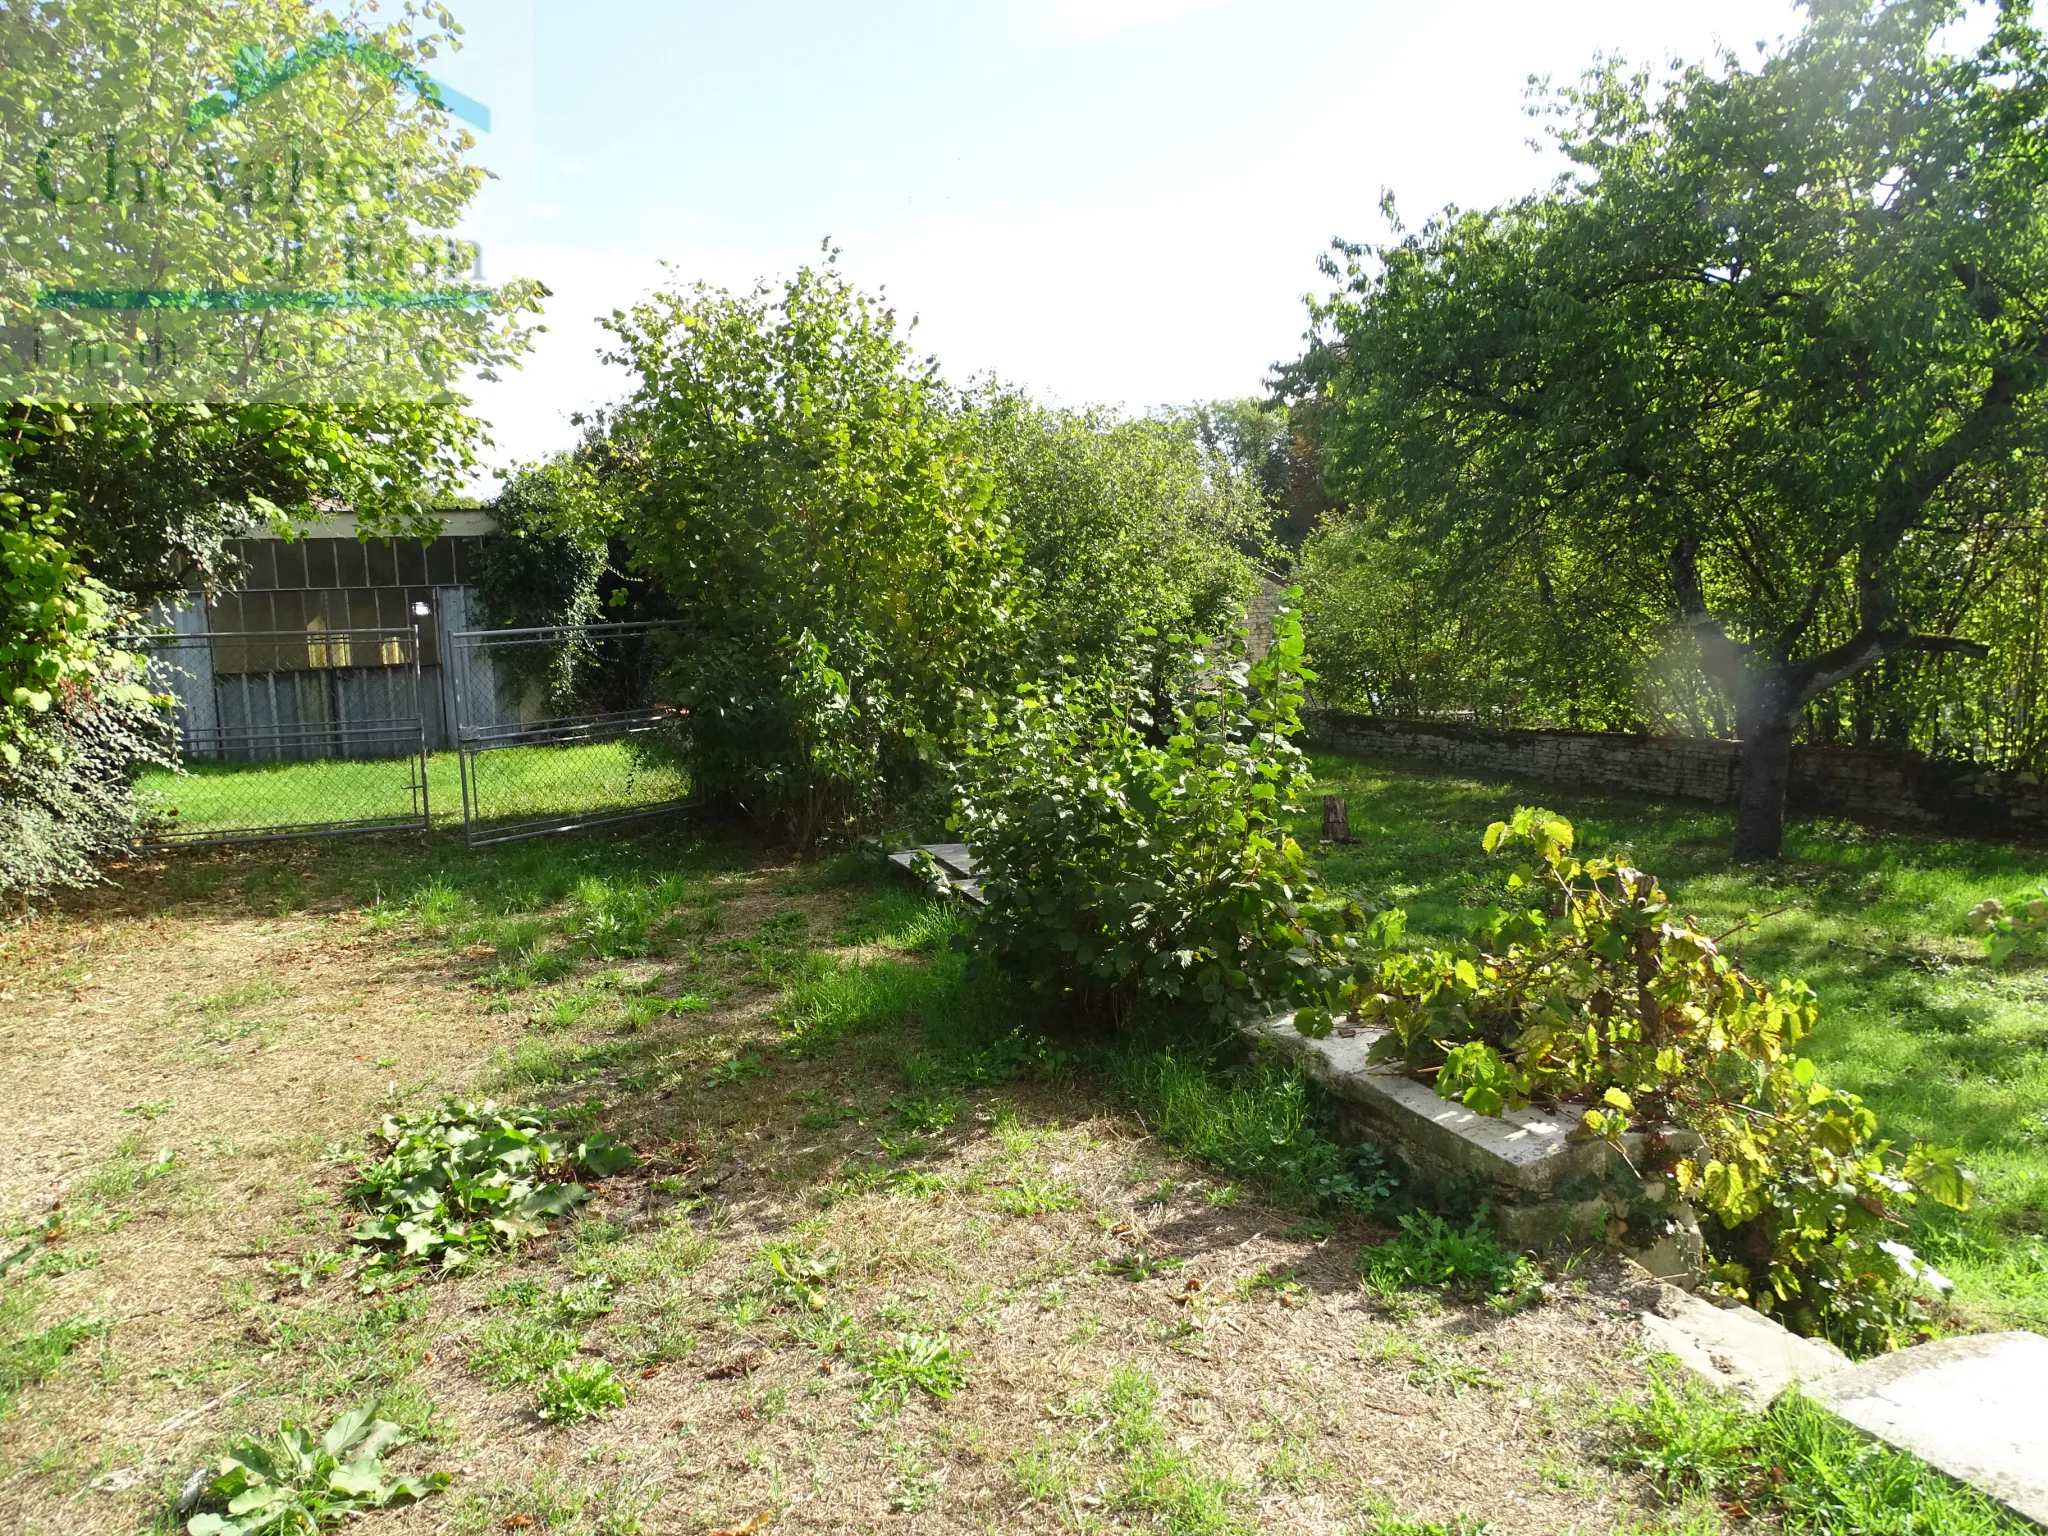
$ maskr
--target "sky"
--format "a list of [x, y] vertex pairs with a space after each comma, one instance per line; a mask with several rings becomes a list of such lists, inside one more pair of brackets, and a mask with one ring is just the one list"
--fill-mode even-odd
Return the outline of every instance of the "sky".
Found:
[[1445, 205], [1484, 206], [1530, 191], [1557, 171], [1524, 107], [1530, 75], [1568, 82], [1605, 51], [1654, 67], [1784, 38], [1801, 19], [1790, 0], [1470, 0], [1458, 5], [1396, 0], [762, 0], [453, 0], [467, 44], [433, 71], [493, 111], [474, 157], [496, 175], [465, 227], [483, 246], [487, 280], [534, 276], [551, 288], [543, 336], [520, 370], [470, 389], [496, 440], [493, 464], [532, 460], [575, 439], [568, 417], [623, 395], [626, 373], [600, 360], [607, 338], [596, 319], [666, 284], [745, 288], [814, 260], [829, 237], [848, 276], [918, 319], [913, 341], [958, 381], [993, 372], [1049, 401], [1144, 410], [1200, 399], [1258, 394], [1271, 366], [1300, 352], [1306, 293], [1328, 288], [1315, 265], [1333, 238], [1384, 239], [1383, 191], [1411, 226]]

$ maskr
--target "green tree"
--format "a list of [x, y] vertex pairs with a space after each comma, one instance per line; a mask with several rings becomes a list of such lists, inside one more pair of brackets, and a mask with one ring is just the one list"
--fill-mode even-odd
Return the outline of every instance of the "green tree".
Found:
[[1989, 40], [1968, 57], [1941, 51], [1940, 31], [1965, 10], [1959, 0], [1811, 0], [1804, 32], [1751, 69], [1732, 56], [1659, 83], [1610, 62], [1553, 99], [1555, 137], [1576, 169], [1547, 190], [1485, 213], [1452, 210], [1377, 253], [1346, 246], [1345, 286], [1316, 313], [1331, 346], [1329, 481], [1382, 529], [1440, 551], [1449, 601], [1550, 546], [1601, 566], [1608, 581], [1651, 596], [1690, 632], [1702, 664], [1731, 700], [1745, 761], [1735, 843], [1745, 857], [1777, 853], [1793, 732], [1811, 701], [1893, 656], [1983, 653], [1956, 626], [2038, 513], [2048, 369], [2048, 161], [2039, 151], [2048, 84], [2041, 36], [2020, 4], [2002, 4]]
[[22, 494], [69, 507], [74, 538], [95, 576], [143, 600], [232, 577], [222, 553], [228, 539], [344, 503], [363, 517], [365, 533], [422, 533], [471, 471], [482, 432], [455, 391], [465, 377], [512, 363], [530, 339], [520, 316], [538, 304], [538, 284], [478, 285], [471, 270], [481, 255], [453, 233], [487, 174], [469, 158], [475, 143], [422, 68], [459, 41], [459, 28], [441, 5], [408, 3], [383, 20], [361, 6], [333, 14], [303, 0], [261, 0], [225, 7], [202, 0], [32, 0], [0, 9], [0, 204], [9, 210], [0, 255], [0, 430], [22, 451], [14, 470]]
[[276, 403], [124, 402], [69, 406], [22, 400], [0, 408], [0, 432], [20, 449], [13, 471], [18, 491], [47, 505], [60, 499], [69, 511], [72, 540], [94, 576], [145, 605], [156, 598], [232, 583], [237, 573], [228, 554], [228, 542], [266, 527], [284, 531], [339, 504], [357, 513], [364, 534], [412, 535], [430, 532], [436, 511], [458, 493], [475, 464], [483, 427], [456, 403], [400, 401], [312, 405]]
[[71, 544], [61, 504], [36, 503], [9, 487], [6, 475], [14, 445], [0, 438], [0, 898], [38, 895], [55, 887], [83, 885], [93, 878], [96, 861], [126, 844], [135, 824], [127, 770], [136, 761], [163, 761], [163, 734], [144, 683], [141, 661], [117, 645], [114, 634], [130, 616], [106, 588], [90, 577]]
[[1237, 470], [1226, 453], [1205, 451], [1200, 420], [1190, 417], [1125, 419], [1100, 411], [1070, 411], [1041, 406], [1019, 392], [993, 387], [975, 401], [971, 416], [974, 450], [986, 466], [1025, 574], [1033, 640], [1040, 659], [1106, 657], [1141, 628], [1163, 635], [1219, 632], [1235, 625], [1255, 582], [1255, 566], [1244, 550], [1257, 546], [1267, 519], [1254, 478]]
[[7, 240], [0, 244], [0, 398], [90, 401], [335, 402], [443, 399], [466, 375], [512, 363], [528, 338], [517, 318], [541, 293], [531, 282], [486, 289], [472, 279], [479, 254], [454, 229], [487, 173], [467, 158], [476, 141], [447, 108], [423, 66], [459, 42], [459, 29], [441, 4], [407, 0], [388, 21], [359, 6], [335, 15], [305, 0], [253, 0], [227, 7], [204, 0], [32, 0], [0, 10], [0, 205], [7, 207]]
[[677, 701], [688, 710], [691, 770], [697, 792], [783, 824], [801, 844], [854, 826], [950, 722], [961, 688], [1001, 674], [1014, 647], [1018, 577], [1006, 529], [990, 506], [992, 481], [972, 458], [956, 404], [931, 362], [913, 359], [893, 311], [853, 289], [828, 260], [775, 288], [762, 284], [743, 296], [701, 285], [660, 294], [607, 322], [638, 382], [611, 424], [616, 450], [605, 472], [626, 507], [626, 537], [637, 561], [657, 578], [687, 629], [677, 670]]

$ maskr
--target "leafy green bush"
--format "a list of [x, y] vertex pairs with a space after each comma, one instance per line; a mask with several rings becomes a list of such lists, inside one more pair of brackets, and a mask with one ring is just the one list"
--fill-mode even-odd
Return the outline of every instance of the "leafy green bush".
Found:
[[360, 1513], [408, 1505], [447, 1486], [451, 1476], [439, 1471], [420, 1478], [388, 1478], [381, 1458], [404, 1439], [399, 1425], [377, 1418], [374, 1404], [346, 1413], [315, 1442], [309, 1431], [285, 1421], [272, 1441], [242, 1440], [222, 1457], [200, 1500], [224, 1506], [224, 1513], [204, 1512], [192, 1516], [187, 1525], [188, 1536], [312, 1536]]
[[543, 1421], [566, 1426], [603, 1415], [625, 1403], [625, 1388], [615, 1377], [608, 1362], [585, 1360], [559, 1363], [540, 1382], [536, 1395], [536, 1410]]
[[1476, 1222], [1463, 1230], [1452, 1227], [1436, 1214], [1415, 1212], [1401, 1218], [1399, 1235], [1389, 1242], [1363, 1250], [1360, 1267], [1368, 1283], [1379, 1290], [1449, 1288], [1491, 1298], [1513, 1298], [1531, 1294], [1540, 1284], [1540, 1276], [1528, 1260], [1507, 1250]]
[[[1881, 1348], [1927, 1316], [1923, 1265], [1891, 1238], [1899, 1211], [1920, 1196], [1961, 1208], [1973, 1187], [1954, 1150], [1920, 1145], [1898, 1155], [1858, 1097], [1827, 1088], [1793, 1048], [1816, 1022], [1812, 992], [1795, 982], [1774, 991], [1744, 973], [1692, 919], [1678, 917], [1655, 878], [1618, 861], [1574, 859], [1572, 826], [1551, 812], [1524, 807], [1485, 834], [1489, 852], [1526, 844], [1534, 856], [1506, 881], [1515, 910], [1493, 909], [1472, 942], [1449, 949], [1391, 950], [1352, 965], [1342, 993], [1354, 1016], [1389, 1029], [1372, 1054], [1434, 1073], [1437, 1092], [1490, 1116], [1532, 1101], [1581, 1109], [1586, 1131], [1623, 1146], [1652, 1206], [1676, 1192], [1716, 1218], [1705, 1229], [1721, 1286], [1801, 1328], [1861, 1349]], [[1327, 1021], [1304, 1012], [1304, 1031], [1327, 1030]]]
[[501, 1242], [529, 1236], [589, 1196], [571, 1177], [580, 1169], [600, 1179], [634, 1165], [635, 1155], [600, 1131], [577, 1139], [549, 1131], [543, 1118], [533, 1111], [504, 1111], [492, 1102], [473, 1104], [450, 1097], [436, 1110], [417, 1115], [386, 1117], [380, 1131], [390, 1150], [365, 1172], [350, 1194], [372, 1214], [350, 1234], [359, 1247], [376, 1250], [365, 1269], [372, 1283], [395, 1264], [437, 1259], [444, 1270], [454, 1269]]
[[1313, 777], [1295, 737], [1305, 672], [1299, 622], [1283, 609], [1269, 656], [1249, 665], [1242, 635], [1212, 649], [1171, 642], [1165, 657], [1178, 665], [1163, 709], [1154, 700], [1162, 658], [1133, 652], [981, 703], [953, 772], [958, 789], [951, 825], [974, 850], [986, 908], [973, 939], [996, 963], [1040, 992], [1122, 1020], [1141, 999], [1192, 1004], [1217, 1020], [1272, 1006], [1295, 989], [1304, 955], [1323, 944], [1311, 923], [1345, 904], [1320, 901], [1301, 849], [1285, 828]]
[[114, 644], [114, 631], [126, 618], [112, 593], [90, 577], [67, 538], [63, 516], [11, 494], [0, 494], [0, 896], [33, 896], [94, 881], [99, 863], [131, 844], [138, 821], [130, 774], [141, 765], [172, 766], [165, 727], [152, 705], [140, 659]]
[[1015, 555], [990, 504], [989, 478], [971, 457], [954, 399], [931, 363], [913, 358], [893, 310], [854, 289], [827, 259], [782, 284], [738, 295], [705, 287], [660, 294], [607, 322], [639, 380], [612, 427], [632, 502], [624, 529], [638, 565], [657, 578], [689, 625], [676, 672], [676, 702], [689, 711], [689, 772], [696, 793], [784, 828], [801, 844], [841, 833], [868, 814], [886, 789], [917, 771], [914, 743], [947, 727], [959, 690], [997, 676], [1017, 623]]

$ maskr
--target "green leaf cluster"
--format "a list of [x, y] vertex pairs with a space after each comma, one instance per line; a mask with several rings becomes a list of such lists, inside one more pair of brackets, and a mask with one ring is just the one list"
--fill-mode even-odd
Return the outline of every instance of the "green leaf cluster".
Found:
[[147, 704], [140, 659], [116, 645], [113, 634], [125, 614], [105, 587], [91, 578], [68, 539], [61, 507], [39, 506], [12, 492], [0, 493], [0, 764], [19, 766], [24, 749], [38, 750], [37, 717], [47, 716], [66, 693], [82, 693], [117, 703]]
[[1577, 859], [1572, 824], [1544, 809], [1524, 807], [1486, 830], [1485, 848], [1525, 856], [1504, 882], [1511, 907], [1490, 910], [1471, 942], [1445, 949], [1389, 949], [1355, 965], [1343, 991], [1351, 1015], [1388, 1031], [1371, 1053], [1433, 1078], [1438, 1093], [1491, 1116], [1532, 1102], [1578, 1110], [1585, 1134], [1607, 1138], [1629, 1159], [1652, 1203], [1686, 1198], [1713, 1217], [1706, 1230], [1722, 1287], [1802, 1328], [1861, 1348], [1879, 1347], [1925, 1316], [1924, 1268], [1891, 1236], [1918, 1197], [1959, 1208], [1968, 1204], [1973, 1181], [1953, 1149], [1916, 1145], [1902, 1153], [1880, 1137], [1876, 1119], [1857, 1096], [1828, 1087], [1795, 1048], [1817, 1020], [1812, 992], [1796, 981], [1773, 989], [1745, 973], [1693, 919], [1678, 915], [1655, 878], [1619, 859]]
[[[528, 280], [481, 288], [468, 277], [476, 252], [455, 232], [489, 172], [470, 158], [476, 140], [441, 106], [381, 70], [337, 58], [222, 113], [194, 117], [191, 108], [249, 70], [251, 55], [313, 49], [340, 25], [359, 48], [411, 69], [460, 45], [460, 29], [439, 3], [411, 3], [380, 15], [368, 4], [326, 12], [305, 0], [256, 0], [230, 7], [184, 0], [158, 5], [143, 28], [121, 0], [75, 0], [63, 5], [13, 6], [0, 15], [0, 53], [8, 62], [0, 100], [0, 197], [12, 212], [0, 263], [0, 400], [52, 395], [103, 402], [391, 402], [431, 408], [470, 375], [514, 362], [533, 335], [519, 317], [537, 308], [544, 289]], [[50, 306], [39, 301], [52, 291], [185, 296], [168, 303]]]
[[635, 1155], [601, 1131], [578, 1137], [551, 1131], [540, 1114], [451, 1099], [419, 1115], [386, 1117], [381, 1128], [388, 1155], [366, 1169], [350, 1194], [369, 1214], [350, 1234], [360, 1248], [374, 1250], [365, 1272], [371, 1284], [394, 1266], [436, 1260], [444, 1271], [458, 1268], [493, 1247], [530, 1236], [589, 1197], [572, 1176], [579, 1170], [599, 1179], [635, 1165]]
[[603, 1415], [624, 1404], [626, 1395], [624, 1386], [616, 1378], [609, 1363], [601, 1360], [578, 1360], [559, 1363], [540, 1380], [536, 1392], [536, 1411], [542, 1420], [559, 1425], [569, 1425]]
[[[1584, 680], [1589, 710], [1627, 711], [1629, 672], [1650, 689], [1666, 661], [1697, 679], [1752, 761], [1737, 842], [1749, 854], [1774, 856], [1781, 835], [1783, 763], [1808, 708], [1873, 669], [1944, 656], [1960, 667], [1984, 651], [1964, 620], [2015, 559], [2038, 546], [2048, 435], [2048, 164], [2037, 151], [2048, 103], [2048, 49], [2028, 6], [2001, 5], [1980, 44], [1956, 47], [1961, 0], [1813, 4], [1800, 34], [1753, 61], [1730, 54], [1656, 78], [1612, 59], [1541, 100], [1568, 173], [1521, 198], [1489, 209], [1449, 209], [1381, 247], [1343, 246], [1337, 293], [1316, 307], [1320, 377], [1330, 398], [1326, 476], [1372, 542], [1388, 542], [1457, 620], [1415, 626], [1440, 676], [1494, 686], [1565, 670]], [[1463, 633], [1482, 635], [1509, 676], [1443, 649]], [[1525, 630], [1502, 620], [1507, 595], [1532, 616]], [[1358, 625], [1376, 645], [1389, 628], [1367, 612]], [[2016, 638], [2038, 646], [2038, 609]]]
[[634, 557], [688, 621], [689, 637], [676, 665], [675, 702], [688, 712], [691, 779], [701, 795], [783, 825], [803, 844], [859, 823], [950, 720], [959, 690], [996, 676], [1015, 625], [1016, 565], [984, 471], [971, 458], [955, 402], [930, 362], [913, 359], [893, 311], [851, 287], [829, 263], [741, 295], [704, 286], [661, 294], [608, 322], [639, 382], [612, 424], [608, 477], [630, 509], [625, 533]]
[[2002, 965], [2031, 940], [2048, 933], [2048, 890], [2044, 890], [2043, 896], [2023, 903], [2016, 912], [1994, 897], [1973, 906], [1967, 917], [1969, 927], [1984, 936], [1988, 960], [1994, 966]]
[[398, 1424], [377, 1418], [374, 1404], [356, 1409], [335, 1421], [317, 1440], [307, 1429], [285, 1421], [271, 1440], [240, 1440], [222, 1457], [204, 1491], [202, 1501], [221, 1505], [223, 1512], [195, 1513], [186, 1525], [189, 1536], [313, 1536], [359, 1514], [408, 1505], [448, 1486], [450, 1475], [439, 1471], [423, 1477], [388, 1478], [382, 1457], [405, 1438]]
[[1207, 645], [1171, 639], [1161, 654], [1136, 650], [978, 701], [953, 770], [957, 791], [951, 825], [973, 849], [986, 908], [972, 935], [985, 955], [1041, 992], [1120, 1018], [1141, 1000], [1187, 1003], [1220, 1020], [1293, 995], [1327, 944], [1320, 929], [1356, 927], [1356, 910], [1319, 892], [1287, 822], [1313, 777], [1295, 738], [1306, 671], [1297, 617], [1282, 609], [1269, 655], [1251, 664], [1241, 635]]

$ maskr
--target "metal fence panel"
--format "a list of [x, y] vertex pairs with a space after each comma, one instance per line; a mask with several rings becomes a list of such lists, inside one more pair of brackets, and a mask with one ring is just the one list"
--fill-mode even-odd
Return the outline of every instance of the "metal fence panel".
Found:
[[688, 783], [680, 765], [681, 714], [658, 698], [664, 648], [678, 626], [659, 622], [450, 632], [444, 654], [454, 698], [466, 841], [473, 847], [664, 814], [688, 804]]
[[152, 685], [171, 697], [184, 776], [176, 782], [176, 807], [163, 791], [142, 786], [146, 810], [154, 793], [159, 807], [145, 834], [148, 848], [380, 830], [425, 830], [430, 819], [417, 632], [408, 628], [306, 632], [191, 633], [145, 637], [136, 644], [149, 659]]

